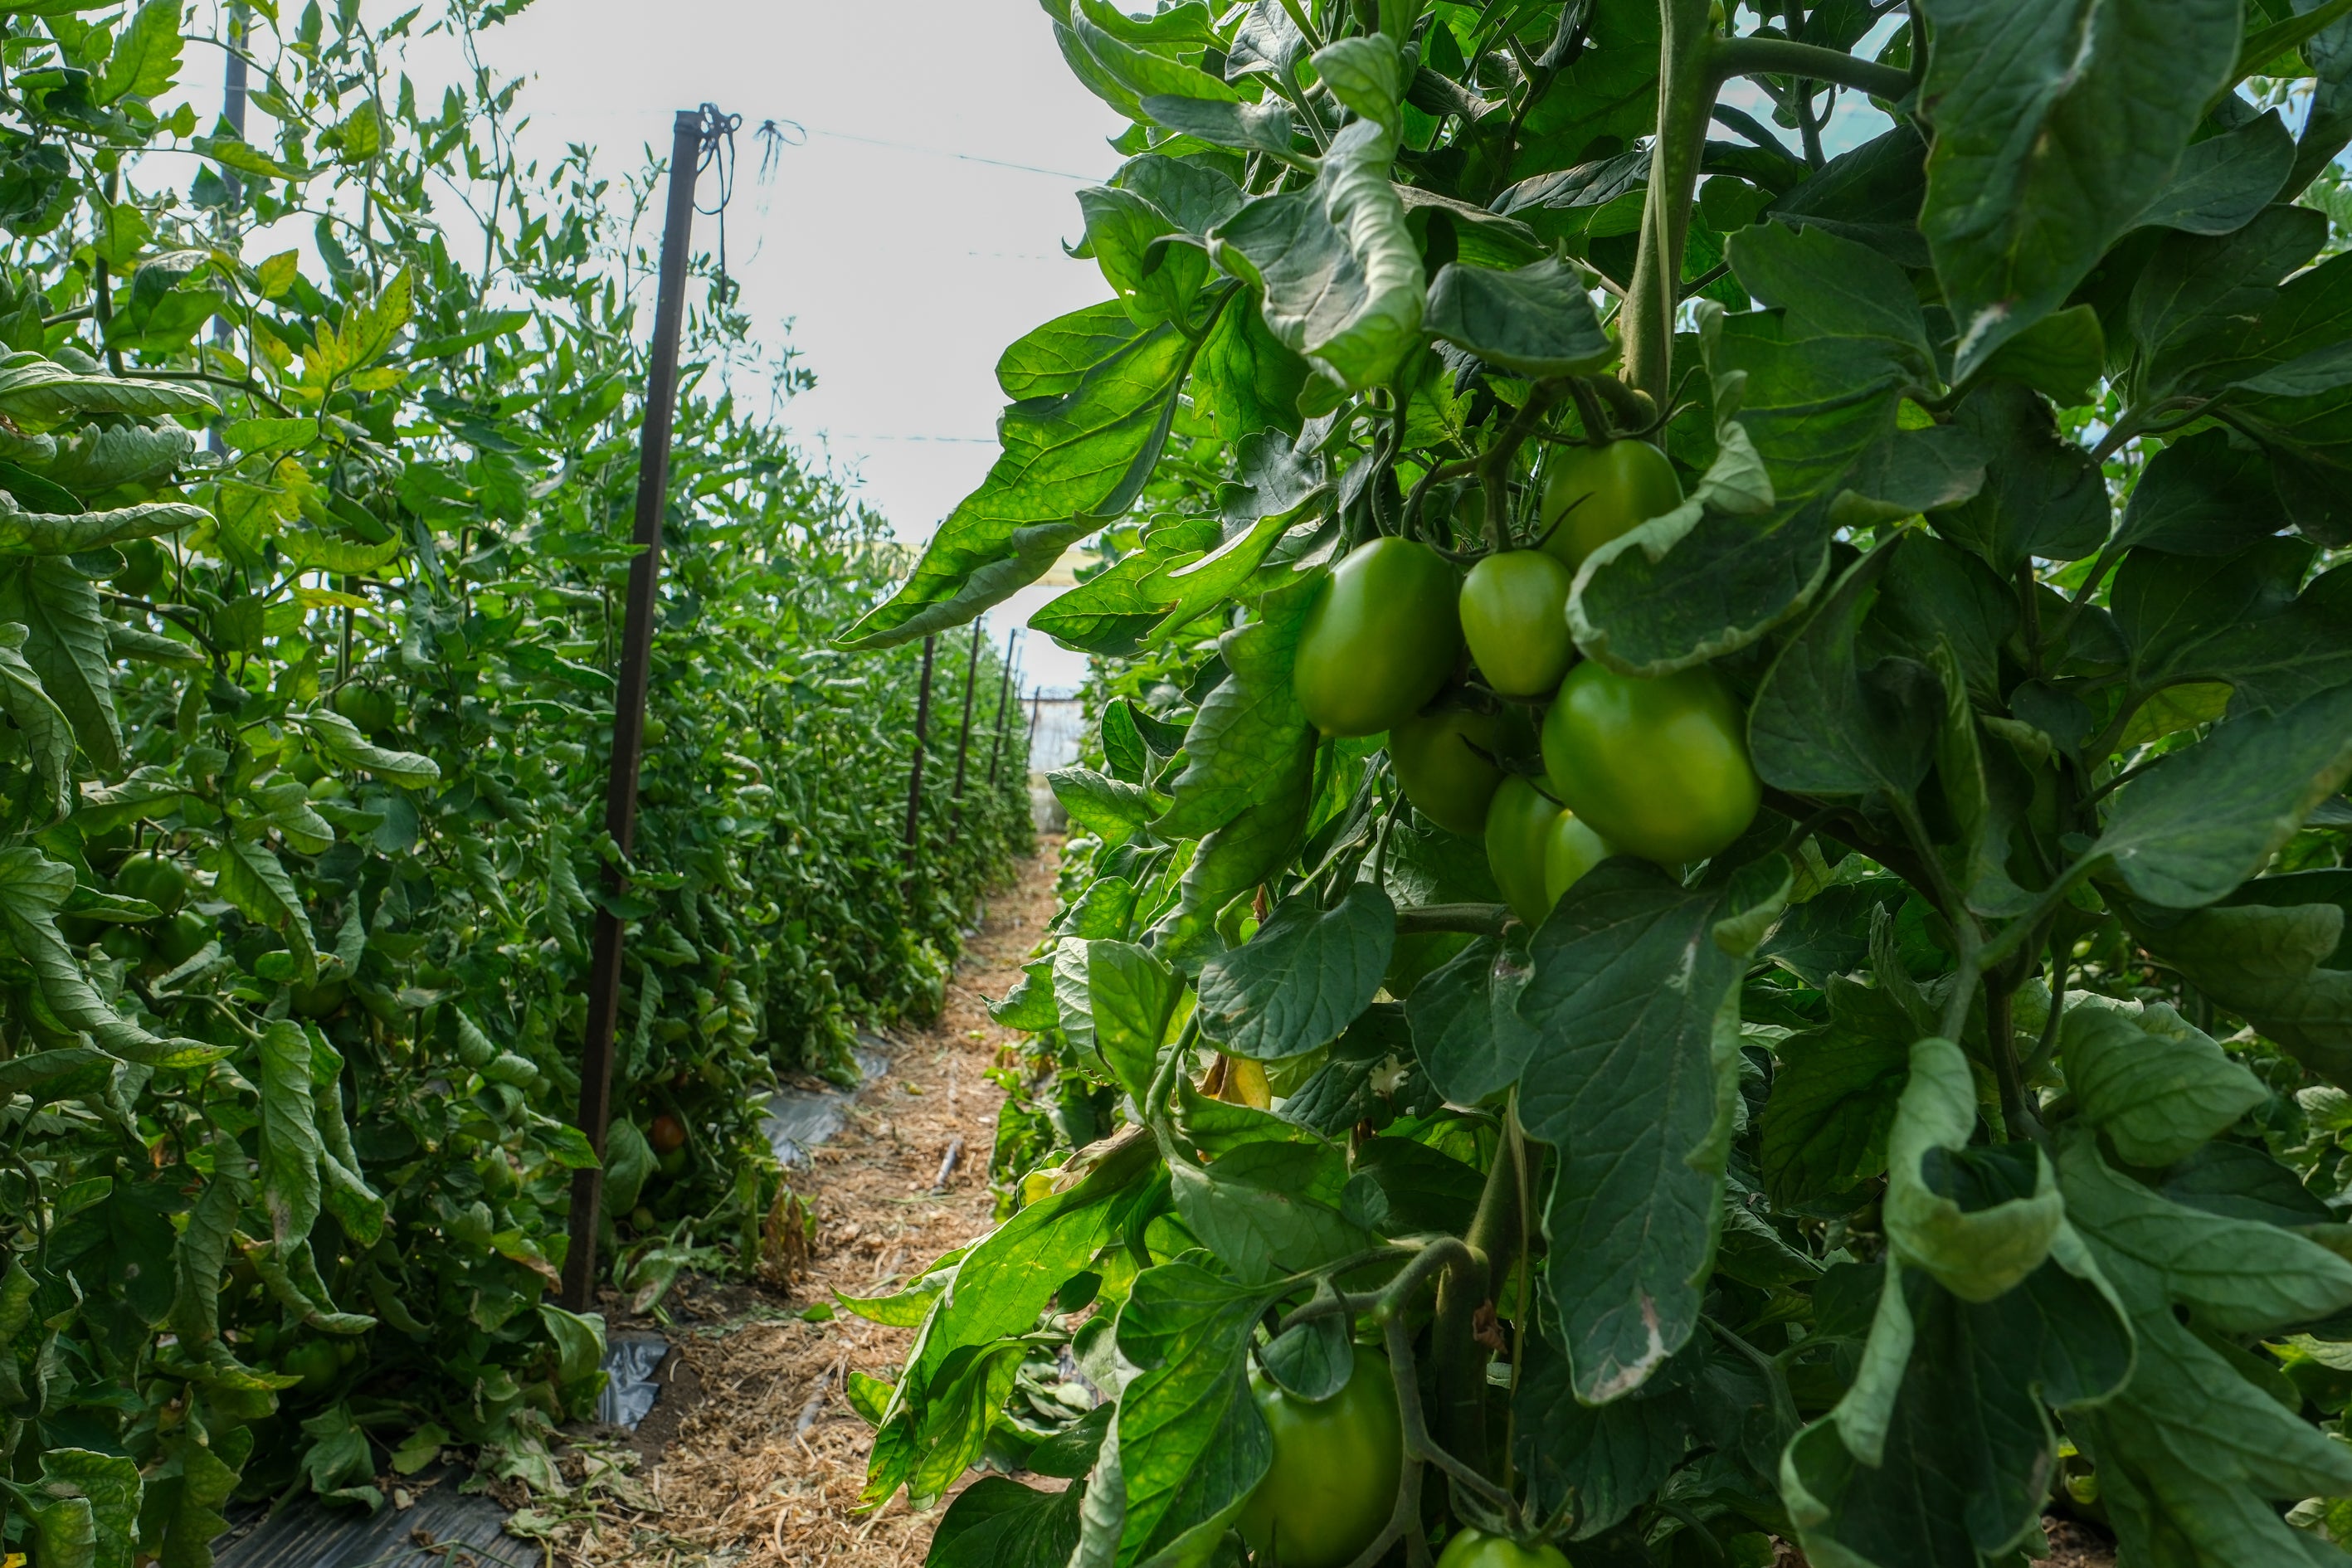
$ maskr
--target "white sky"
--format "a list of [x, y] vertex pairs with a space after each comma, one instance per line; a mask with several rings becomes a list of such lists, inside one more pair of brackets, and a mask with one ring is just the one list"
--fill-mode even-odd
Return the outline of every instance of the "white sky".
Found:
[[[1109, 297], [1097, 268], [1060, 251], [1084, 232], [1073, 193], [1115, 170], [1120, 157], [1105, 143], [1124, 123], [1070, 77], [1036, 0], [894, 0], [887, 5], [731, 0], [541, 0], [481, 40], [493, 67], [530, 76], [520, 103], [532, 118], [526, 146], [595, 143], [611, 173], [637, 165], [647, 142], [667, 148], [673, 110], [709, 101], [743, 117], [735, 197], [726, 221], [729, 261], [761, 336], [799, 348], [818, 385], [785, 406], [784, 422], [814, 454], [829, 454], [908, 542], [921, 541], [984, 476], [996, 453], [993, 425], [1004, 400], [992, 372], [1003, 347], [1045, 320]], [[1024, 637], [1024, 667], [1049, 686], [1076, 685], [1085, 661], [1034, 634]], [[759, 124], [771, 118], [806, 127], [805, 143], [782, 151], [769, 184], [759, 182]], [[1034, 591], [1013, 605], [1021, 619], [1051, 593]], [[716, 244], [715, 219], [698, 220], [698, 246]], [[979, 158], [1061, 172], [1044, 174], [969, 160]]]

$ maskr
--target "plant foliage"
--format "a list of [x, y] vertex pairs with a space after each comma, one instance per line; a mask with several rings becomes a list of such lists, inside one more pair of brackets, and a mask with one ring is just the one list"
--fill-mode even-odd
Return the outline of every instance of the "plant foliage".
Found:
[[[2238, 0], [2101, 6], [2016, 0], [1712, 8], [1703, 0], [1165, 4], [1152, 16], [1047, 0], [1054, 35], [1078, 79], [1129, 120], [1118, 174], [1079, 205], [1113, 301], [1046, 324], [1004, 353], [1008, 456], [849, 643], [879, 647], [969, 616], [1090, 535], [1100, 564], [1032, 624], [1100, 657], [1093, 765], [1056, 778], [1076, 826], [1055, 932], [997, 1016], [1036, 1036], [998, 1133], [1004, 1223], [865, 1310], [923, 1327], [877, 1421], [867, 1500], [934, 1501], [974, 1462], [1083, 1479], [1025, 1498], [992, 1479], [947, 1510], [932, 1557], [1096, 1565], [1234, 1562], [1244, 1507], [1273, 1463], [1255, 1379], [1313, 1398], [1346, 1382], [1349, 1340], [1381, 1343], [1400, 1382], [1406, 1466], [1385, 1527], [1369, 1515], [1359, 1563], [1420, 1563], [1456, 1526], [1565, 1543], [1578, 1565], [1770, 1563], [1776, 1537], [1837, 1568], [2021, 1563], [2055, 1506], [2111, 1527], [2126, 1565], [2337, 1563], [2352, 1532], [2347, 1181], [2352, 723], [2352, 261], [2336, 252], [2352, 37], [2343, 6]], [[1292, 687], [1332, 563], [1381, 535], [1423, 542], [1457, 563], [1545, 541], [1552, 454], [1634, 437], [1664, 447], [1685, 499], [1633, 513], [1580, 559], [1564, 605], [1589, 689], [1726, 693], [1762, 809], [1691, 865], [1614, 856], [1570, 881], [1532, 930], [1500, 900], [1507, 855], [1422, 817], [1382, 738], [1318, 735]], [[1547, 726], [1462, 667], [1422, 718], [1488, 725], [1476, 765], [1572, 784]], [[1624, 736], [1628, 767], [1689, 730]]]
[[[950, 797], [955, 730], [937, 724], [916, 883], [900, 877], [919, 655], [857, 662], [826, 643], [902, 566], [883, 526], [727, 390], [730, 373], [792, 393], [807, 373], [756, 361], [722, 279], [691, 314], [636, 857], [617, 892], [603, 816], [646, 355], [636, 332], [658, 174], [609, 184], [577, 153], [543, 171], [517, 162], [513, 87], [485, 75], [434, 102], [396, 68], [411, 38], [446, 33], [462, 48], [509, 8], [460, 4], [370, 30], [352, 5], [255, 23], [252, 141], [171, 107], [175, 79], [219, 53], [157, 0], [127, 14], [62, 4], [11, 11], [0, 121], [0, 1555], [51, 1565], [203, 1564], [233, 1497], [381, 1501], [380, 1481], [468, 1446], [490, 1473], [560, 1487], [544, 1437], [601, 1387], [602, 1321], [553, 1307], [572, 1172], [595, 1162], [572, 1118], [592, 924], [601, 906], [629, 923], [614, 1124], [605, 1174], [609, 1281], [644, 1311], [684, 1266], [749, 1272], [788, 1257], [801, 1218], [758, 1126], [777, 1071], [843, 1072], [859, 1024], [933, 1008], [975, 892], [1028, 837], [1024, 729], [992, 752], [999, 658], [979, 664], [980, 726], [964, 798]], [[310, 226], [318, 265], [247, 237]], [[940, 658], [940, 710], [961, 697], [961, 658]], [[681, 1147], [650, 1147], [658, 1121], [674, 1118]]]

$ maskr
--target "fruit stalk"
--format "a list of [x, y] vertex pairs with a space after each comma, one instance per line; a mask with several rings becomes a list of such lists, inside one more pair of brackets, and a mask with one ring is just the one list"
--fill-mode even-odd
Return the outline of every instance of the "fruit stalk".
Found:
[[1437, 1438], [1450, 1452], [1482, 1474], [1493, 1474], [1487, 1439], [1486, 1365], [1490, 1349], [1479, 1337], [1479, 1310], [1492, 1307], [1516, 1258], [1519, 1235], [1519, 1145], [1507, 1133], [1500, 1140], [1465, 1240], [1476, 1257], [1471, 1268], [1451, 1267], [1441, 1273], [1432, 1332], [1436, 1393], [1434, 1415]]

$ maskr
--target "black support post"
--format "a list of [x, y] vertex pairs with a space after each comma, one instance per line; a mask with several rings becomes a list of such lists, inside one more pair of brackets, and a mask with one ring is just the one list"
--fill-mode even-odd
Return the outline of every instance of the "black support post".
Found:
[[[658, 581], [687, 271], [704, 119], [698, 110], [679, 110], [675, 121], [651, 360], [642, 429], [633, 541], [640, 548], [630, 567], [615, 703], [605, 826], [625, 858], [633, 850], [652, 637], [658, 615]], [[594, 922], [578, 1122], [601, 1162], [610, 1117], [614, 1050], [622, 980], [624, 928], [606, 900]], [[587, 1311], [594, 1305], [602, 1170], [575, 1171], [562, 1299], [570, 1310]], [[617, 864], [604, 868], [605, 887], [615, 898], [625, 887], [625, 873]]]

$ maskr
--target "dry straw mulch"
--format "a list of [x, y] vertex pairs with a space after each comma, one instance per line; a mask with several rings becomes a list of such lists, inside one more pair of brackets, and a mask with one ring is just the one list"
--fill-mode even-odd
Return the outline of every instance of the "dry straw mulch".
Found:
[[[551, 1562], [585, 1568], [723, 1568], [739, 1563], [869, 1567], [921, 1563], [936, 1515], [910, 1514], [902, 1498], [873, 1514], [857, 1513], [871, 1433], [843, 1394], [848, 1370], [894, 1378], [913, 1333], [841, 1315], [825, 1323], [802, 1321], [799, 1309], [842, 1294], [870, 1295], [986, 1230], [993, 1209], [986, 1175], [1001, 1091], [985, 1075], [1020, 1038], [989, 1021], [984, 1005], [1007, 992], [1053, 911], [1056, 845], [1049, 840], [995, 898], [949, 988], [943, 1016], [927, 1029], [900, 1036], [887, 1078], [858, 1099], [848, 1128], [819, 1150], [815, 1168], [796, 1173], [792, 1184], [817, 1217], [814, 1255], [783, 1297], [688, 1285], [666, 1305], [685, 1331], [677, 1394], [698, 1384], [698, 1397], [656, 1458], [617, 1486], [584, 1488], [574, 1507], [554, 1514], [545, 1543]], [[961, 1139], [958, 1161], [942, 1191], [932, 1191], [945, 1154]]]

